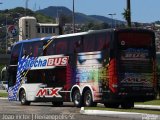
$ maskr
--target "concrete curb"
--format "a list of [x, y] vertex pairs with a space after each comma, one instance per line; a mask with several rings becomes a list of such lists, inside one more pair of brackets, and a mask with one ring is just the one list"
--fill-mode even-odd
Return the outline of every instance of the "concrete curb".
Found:
[[4, 97], [0, 97], [0, 99], [4, 100], [8, 100], [8, 98]]
[[[157, 105], [134, 105], [134, 108], [141, 109], [145, 109], [148, 110], [146, 109], [151, 110], [160, 110], [160, 104], [159, 106]], [[97, 103], [101, 106], [105, 106], [103, 104], [99, 103]]]
[[160, 106], [152, 105], [134, 105], [134, 108], [143, 109], [156, 110], [160, 110]]
[[82, 114], [89, 115], [96, 115], [109, 117], [122, 118], [126, 119], [128, 118], [136, 120], [158, 120], [160, 119], [160, 115], [150, 114], [139, 113], [127, 112], [121, 112], [113, 111], [99, 110], [84, 110], [84, 107], [81, 107], [80, 113]]

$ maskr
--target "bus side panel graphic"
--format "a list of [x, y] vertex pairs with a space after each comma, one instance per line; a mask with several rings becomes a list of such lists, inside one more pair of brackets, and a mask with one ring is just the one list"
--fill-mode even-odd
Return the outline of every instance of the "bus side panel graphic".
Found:
[[105, 63], [102, 63], [102, 62], [104, 58], [102, 58], [102, 52], [98, 51], [97, 52], [79, 53], [77, 57], [78, 57], [77, 62], [76, 79], [77, 84], [83, 88], [84, 87], [87, 85], [91, 86], [91, 87], [93, 90], [94, 100], [102, 100], [102, 92], [104, 89], [104, 88], [108, 89], [108, 69], [107, 71], [108, 59], [110, 58], [106, 58], [107, 62], [106, 60]]
[[16, 85], [12, 87], [9, 88], [8, 92], [9, 96], [9, 100], [14, 100], [18, 99], [17, 93], [22, 83], [26, 83], [28, 81], [23, 81], [25, 80], [21, 78], [25, 78], [27, 73], [28, 73], [29, 70], [44, 69], [49, 69], [53, 68], [57, 66], [67, 66], [69, 58], [68, 56], [63, 56], [59, 55], [61, 56], [43, 56], [35, 58], [36, 57], [22, 57], [22, 59], [20, 59], [18, 63], [18, 67], [16, 79]]

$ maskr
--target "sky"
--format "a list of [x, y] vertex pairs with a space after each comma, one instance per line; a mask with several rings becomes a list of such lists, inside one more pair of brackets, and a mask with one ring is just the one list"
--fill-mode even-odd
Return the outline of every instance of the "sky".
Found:
[[[75, 12], [78, 12], [83, 13], [89, 15], [100, 15], [108, 17], [111, 17], [107, 14], [111, 14], [114, 13], [117, 14], [113, 16], [114, 19], [123, 20], [124, 22], [124, 19], [122, 15], [123, 12], [126, 7], [126, 1], [128, 0], [74, 0], [75, 2]], [[134, 22], [138, 22], [149, 23], [154, 22], [160, 20], [160, 0], [131, 0], [131, 20]], [[64, 6], [72, 10], [73, 0], [28, 0], [28, 8], [32, 9], [33, 10], [37, 10], [41, 9], [46, 8], [49, 6]], [[0, 0], [0, 2], [3, 4], [0, 4], [0, 10], [8, 9], [18, 7], [25, 7], [26, 0]]]

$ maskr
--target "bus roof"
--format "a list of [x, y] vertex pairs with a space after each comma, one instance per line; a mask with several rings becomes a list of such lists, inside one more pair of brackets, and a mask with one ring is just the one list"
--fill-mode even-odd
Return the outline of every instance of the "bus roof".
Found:
[[37, 41], [46, 40], [57, 38], [71, 37], [82, 35], [84, 35], [94, 33], [105, 31], [103, 32], [111, 30], [109, 29], [104, 29], [102, 30], [90, 30], [86, 32], [73, 33], [69, 34], [59, 35], [55, 36], [51, 36], [39, 38], [28, 39], [20, 41], [16, 43], [15, 44], [15, 45], [20, 43], [33, 42]]
[[89, 30], [85, 32], [74, 33], [61, 35], [53, 36], [44, 37], [40, 38], [36, 38], [25, 40], [20, 41], [15, 44], [15, 45], [20, 43], [31, 42], [39, 41], [43, 40], [47, 40], [57, 38], [71, 37], [83, 35], [90, 34], [98, 33], [102, 32], [111, 31], [109, 32], [114, 31], [118, 32], [121, 31], [133, 31], [137, 30], [140, 31], [151, 32], [151, 30], [144, 29], [140, 28], [127, 28], [117, 29], [111, 28], [113, 29], [109, 29], [95, 30]]

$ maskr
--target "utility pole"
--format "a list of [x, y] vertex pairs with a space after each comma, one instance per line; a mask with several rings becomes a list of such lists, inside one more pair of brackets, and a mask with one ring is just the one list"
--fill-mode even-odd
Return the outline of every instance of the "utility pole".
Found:
[[28, 3], [29, 0], [26, 0], [25, 7], [25, 16], [27, 16]]
[[[115, 13], [109, 13], [111, 14], [107, 14], [111, 16], [112, 21], [111, 28], [113, 28], [113, 19], [114, 21], [113, 16], [117, 14]], [[116, 22], [115, 25], [114, 27], [116, 27]]]
[[6, 16], [4, 17], [6, 17], [5, 21], [6, 27], [6, 37], [5, 35], [6, 39], [6, 53], [7, 55], [8, 47], [8, 21], [7, 20], [8, 14], [6, 14]]
[[72, 16], [72, 20], [73, 24], [72, 22], [73, 26], [73, 33], [75, 33], [75, 17], [74, 4], [74, 0], [73, 1], [73, 9]]
[[130, 0], [127, 0], [127, 21], [128, 27], [131, 27], [131, 9]]

